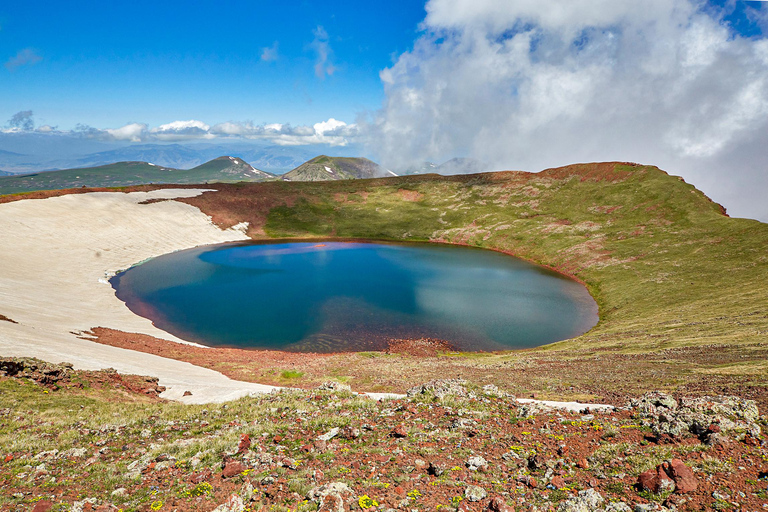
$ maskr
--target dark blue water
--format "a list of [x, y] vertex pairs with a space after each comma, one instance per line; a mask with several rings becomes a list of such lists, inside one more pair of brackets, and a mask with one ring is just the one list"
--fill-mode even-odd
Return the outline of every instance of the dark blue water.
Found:
[[475, 351], [532, 347], [576, 336], [587, 331], [597, 323], [597, 306], [583, 285], [542, 268], [503, 254], [472, 248], [426, 244], [324, 242], [320, 243], [230, 244], [197, 248], [161, 256], [129, 269], [111, 280], [117, 295], [134, 312], [152, 320], [156, 326], [183, 339], [211, 346], [233, 346], [311, 352], [357, 351], [386, 349], [389, 339], [434, 338], [444, 340], [458, 350]]

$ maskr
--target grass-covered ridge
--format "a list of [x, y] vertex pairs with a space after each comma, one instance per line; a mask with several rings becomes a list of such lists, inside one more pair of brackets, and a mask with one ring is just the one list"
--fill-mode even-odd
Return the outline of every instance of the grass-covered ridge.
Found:
[[631, 351], [704, 343], [758, 343], [768, 332], [768, 290], [764, 285], [768, 280], [768, 225], [756, 221], [728, 218], [720, 207], [691, 185], [652, 166], [616, 163], [575, 165], [536, 173], [511, 172], [445, 177], [434, 175], [318, 183], [272, 183], [217, 186], [219, 192], [183, 200], [201, 208], [224, 226], [248, 220], [252, 238], [338, 237], [459, 243], [507, 252], [553, 268], [584, 281], [600, 305], [601, 322], [593, 331], [579, 338], [554, 345], [550, 349], [619, 347]]

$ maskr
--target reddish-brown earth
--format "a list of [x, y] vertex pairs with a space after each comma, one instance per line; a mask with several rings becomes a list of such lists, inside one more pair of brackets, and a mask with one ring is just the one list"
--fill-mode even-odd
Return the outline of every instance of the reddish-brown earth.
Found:
[[[637, 356], [603, 349], [594, 354], [577, 354], [565, 361], [560, 355], [525, 350], [509, 353], [509, 359], [494, 358], [492, 362], [486, 362], [486, 354], [456, 354], [433, 340], [392, 340], [394, 351], [323, 354], [228, 348], [205, 348], [171, 342], [146, 335], [129, 333], [98, 327], [86, 338], [104, 344], [154, 354], [216, 370], [236, 380], [308, 388], [316, 386], [331, 377], [345, 379], [357, 391], [403, 392], [409, 388], [432, 379], [437, 375], [463, 378], [478, 384], [494, 384], [518, 396], [551, 399], [577, 400], [622, 405], [631, 397], [639, 396], [649, 390], [664, 389], [676, 395], [697, 396], [719, 394], [734, 395], [756, 401], [761, 409], [768, 410], [768, 390], [761, 375], [752, 377], [719, 375], [694, 371], [739, 362], [763, 360], [761, 347], [712, 345], [670, 349]], [[282, 376], [285, 369], [303, 372], [302, 377], [287, 380]]]

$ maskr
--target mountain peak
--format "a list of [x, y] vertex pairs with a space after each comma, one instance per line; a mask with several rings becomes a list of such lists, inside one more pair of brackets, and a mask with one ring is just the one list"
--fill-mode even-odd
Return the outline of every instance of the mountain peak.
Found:
[[326, 181], [352, 179], [360, 179], [392, 176], [396, 175], [372, 161], [365, 158], [355, 157], [335, 157], [324, 155], [319, 155], [302, 164], [284, 175], [283, 179], [287, 181]]

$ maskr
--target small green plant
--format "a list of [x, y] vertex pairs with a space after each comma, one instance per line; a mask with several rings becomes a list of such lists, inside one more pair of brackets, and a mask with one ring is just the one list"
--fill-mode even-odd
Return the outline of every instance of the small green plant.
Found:
[[305, 373], [300, 371], [294, 370], [285, 370], [281, 372], [281, 378], [288, 380], [301, 378], [304, 374]]
[[183, 498], [188, 497], [194, 497], [209, 496], [213, 493], [213, 488], [211, 484], [207, 482], [201, 482], [191, 489], [184, 491], [179, 496]]
[[549, 500], [553, 503], [558, 503], [566, 499], [568, 495], [563, 489], [557, 489], [550, 492], [549, 496]]
[[379, 504], [376, 500], [372, 498], [367, 495], [359, 496], [358, 503], [361, 509], [365, 510], [379, 506]]
[[672, 490], [666, 491], [659, 493], [655, 493], [645, 490], [638, 492], [638, 495], [650, 501], [661, 503], [665, 501], [667, 497], [671, 495], [673, 491]]
[[416, 500], [423, 496], [421, 492], [417, 489], [414, 489], [407, 493], [408, 497], [413, 500]]

